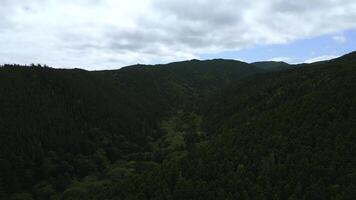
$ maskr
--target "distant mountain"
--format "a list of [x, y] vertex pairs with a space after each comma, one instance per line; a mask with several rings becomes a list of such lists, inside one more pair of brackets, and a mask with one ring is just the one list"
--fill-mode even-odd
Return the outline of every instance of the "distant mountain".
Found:
[[172, 63], [167, 65], [166, 69], [186, 80], [186, 82], [194, 87], [199, 88], [204, 87], [208, 89], [212, 89], [220, 87], [225, 84], [228, 84], [236, 80], [259, 73], [263, 72], [263, 70], [240, 61], [232, 60], [217, 59], [213, 60], [209, 60], [203, 61], [195, 60], [183, 62]]
[[292, 69], [293, 67], [293, 66], [289, 64], [284, 62], [268, 61], [264, 61], [260, 62], [255, 62], [250, 64], [253, 65], [261, 69], [269, 71], [276, 71]]
[[117, 71], [117, 72], [122, 73], [129, 71], [133, 72], [137, 69], [147, 72], [151, 70], [158, 71], [167, 71], [171, 73], [177, 80], [182, 82], [190, 87], [198, 89], [215, 89], [234, 81], [251, 75], [264, 72], [264, 71], [252, 65], [242, 62], [234, 60], [214, 59], [216, 60], [209, 60], [203, 61], [195, 60], [179, 62], [172, 63], [165, 65], [156, 65], [152, 66], [148, 65], [141, 65], [126, 67]]
[[[114, 78], [119, 83], [131, 91], [134, 91], [133, 95], [137, 98], [144, 96], [148, 104], [156, 104], [150, 106], [155, 108], [152, 112], [162, 113], [178, 106], [187, 106], [187, 102], [191, 105], [197, 104], [200, 99], [205, 98], [223, 87], [237, 80], [259, 73], [263, 73], [265, 71], [243, 62], [231, 60], [216, 59], [204, 61], [195, 60], [171, 63], [166, 65], [137, 65], [125, 67], [118, 70], [99, 72], [100, 73]], [[157, 110], [158, 107], [163, 109]]]

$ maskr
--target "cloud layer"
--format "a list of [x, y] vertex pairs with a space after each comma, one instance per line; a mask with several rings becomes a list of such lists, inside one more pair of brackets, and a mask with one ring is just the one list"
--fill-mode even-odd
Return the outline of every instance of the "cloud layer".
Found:
[[[196, 58], [199, 54], [241, 49], [257, 45], [280, 44], [288, 43], [295, 40], [313, 37], [326, 34], [338, 34], [345, 30], [356, 28], [356, 0], [302, 0], [296, 1], [274, 0], [222, 0], [218, 1], [206, 0], [185, 1], [179, 0], [134, 0], [126, 1], [104, 0], [50, 0], [46, 1], [36, 0], [1, 0], [0, 8], [0, 62], [15, 63], [44, 63], [61, 67], [84, 67], [88, 69], [115, 68], [125, 65], [139, 63], [157, 63]], [[343, 41], [341, 37], [335, 37], [335, 40]]]

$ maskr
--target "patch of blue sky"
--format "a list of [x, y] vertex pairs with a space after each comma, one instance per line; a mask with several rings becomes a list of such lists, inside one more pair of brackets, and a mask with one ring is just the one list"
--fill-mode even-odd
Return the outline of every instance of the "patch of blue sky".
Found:
[[198, 56], [202, 59], [211, 59], [215, 58], [234, 59], [241, 60], [247, 62], [252, 62], [266, 60], [284, 61], [290, 63], [299, 63], [311, 61], [317, 61], [340, 56], [356, 50], [356, 29], [349, 30], [335, 34], [331, 34], [319, 36], [311, 38], [296, 40], [285, 44], [259, 45], [235, 51], [228, 51], [210, 54], [201, 54]]

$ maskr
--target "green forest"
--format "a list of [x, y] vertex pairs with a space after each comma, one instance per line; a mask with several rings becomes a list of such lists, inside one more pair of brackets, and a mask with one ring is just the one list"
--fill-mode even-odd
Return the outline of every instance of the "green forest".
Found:
[[207, 200], [219, 199], [264, 200], [356, 200], [356, 52], [331, 60], [309, 64], [290, 65], [282, 62], [261, 62], [248, 64], [240, 61], [219, 59], [202, 61], [193, 60], [162, 65], [133, 65], [116, 70], [96, 71], [87, 71], [79, 69], [56, 69], [40, 65], [27, 66], [8, 64], [0, 67], [0, 200], [133, 200], [137, 199], [178, 200], [198, 199]]

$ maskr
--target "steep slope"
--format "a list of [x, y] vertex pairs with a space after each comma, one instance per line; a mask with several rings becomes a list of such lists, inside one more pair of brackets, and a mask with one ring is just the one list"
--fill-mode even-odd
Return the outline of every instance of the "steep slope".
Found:
[[[143, 143], [148, 135], [152, 136], [156, 121], [149, 112], [145, 111], [142, 102], [133, 98], [121, 88], [115, 87], [111, 80], [93, 73], [81, 70], [58, 70], [46, 68], [31, 67], [6, 67], [0, 69], [0, 131], [0, 179], [4, 186], [6, 191], [10, 192], [27, 189], [43, 180], [50, 180], [55, 189], [60, 189], [65, 187], [73, 177], [82, 177], [100, 170], [97, 166], [89, 162], [99, 152], [107, 152], [109, 159], [120, 159], [129, 152], [139, 152], [143, 147], [138, 145]], [[51, 162], [50, 157], [54, 158]]]
[[[2, 190], [10, 194], [19, 191], [32, 191], [50, 187], [52, 193], [61, 192], [76, 179], [81, 179], [89, 175], [93, 176], [102, 174], [109, 163], [119, 160], [146, 160], [151, 158], [145, 153], [151, 141], [161, 136], [159, 126], [162, 119], [171, 115], [191, 102], [196, 102], [202, 91], [207, 93], [211, 90], [217, 90], [231, 80], [236, 80], [259, 71], [252, 68], [247, 64], [227, 65], [223, 62], [214, 61], [214, 65], [210, 66], [208, 61], [198, 65], [186, 63], [156, 66], [131, 66], [119, 70], [109, 71], [90, 72], [82, 70], [60, 70], [43, 67], [35, 67], [6, 66], [0, 68], [0, 197]], [[208, 86], [196, 84], [204, 82], [207, 77], [214, 77], [214, 84]]]
[[356, 63], [351, 59], [337, 59], [329, 62], [300, 66], [296, 69], [283, 72], [262, 74], [239, 81], [234, 85], [230, 86], [208, 102], [212, 102], [204, 107], [205, 129], [213, 137], [210, 141], [197, 144], [193, 150], [181, 159], [172, 159], [165, 162], [154, 170], [141, 177], [129, 179], [122, 186], [128, 184], [132, 186], [123, 195], [120, 190], [112, 196], [128, 197], [127, 196], [145, 199], [302, 199], [354, 199], [356, 192], [356, 134], [356, 97], [355, 93], [356, 85]]
[[121, 88], [129, 93], [132, 98], [142, 101], [145, 109], [146, 110], [158, 118], [171, 114], [178, 107], [185, 103], [192, 92], [192, 88], [183, 82], [174, 74], [162, 67], [146, 66], [141, 65], [137, 66], [132, 66], [123, 68], [119, 70], [98, 72], [97, 73], [105, 77], [110, 77], [113, 81], [113, 86]]
[[356, 145], [355, 128], [356, 122], [355, 107], [356, 71], [353, 53], [331, 61], [298, 66], [289, 70], [268, 73], [244, 63], [223, 60], [203, 61], [191, 61], [155, 66], [133, 66], [113, 71], [91, 72], [80, 70], [57, 70], [46, 68], [18, 68], [6, 67], [0, 69], [0, 199], [200, 199], [340, 199], [353, 200], [356, 195]]
[[355, 62], [356, 60], [356, 51], [354, 51], [352, 52], [340, 57], [340, 58], [335, 59], [339, 61], [344, 61]]
[[[300, 69], [283, 73], [271, 74], [253, 78], [228, 89], [214, 101], [216, 106], [208, 106], [213, 109], [208, 111], [206, 122], [212, 134], [224, 132], [214, 140], [208, 150], [209, 154], [203, 154], [205, 161], [204, 168], [214, 168], [204, 176], [210, 175], [221, 181], [227, 181], [226, 177], [220, 175], [228, 171], [247, 181], [240, 186], [236, 198], [244, 196], [245, 191], [253, 199], [263, 198], [268, 199], [277, 197], [281, 199], [332, 199], [336, 198], [351, 199], [355, 197], [356, 151], [356, 114], [355, 110], [356, 102], [355, 90], [356, 86], [356, 63], [350, 59], [338, 59], [317, 65], [306, 65]], [[223, 183], [221, 188], [228, 188], [234, 186]], [[244, 170], [243, 176], [234, 170]], [[187, 174], [187, 177], [194, 176], [194, 174]], [[210, 183], [213, 189], [214, 183]]]

